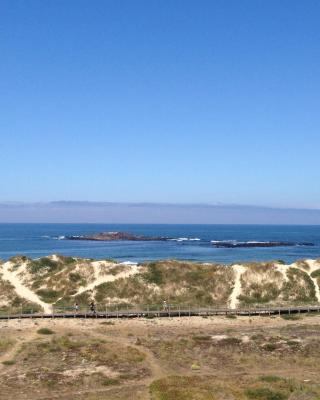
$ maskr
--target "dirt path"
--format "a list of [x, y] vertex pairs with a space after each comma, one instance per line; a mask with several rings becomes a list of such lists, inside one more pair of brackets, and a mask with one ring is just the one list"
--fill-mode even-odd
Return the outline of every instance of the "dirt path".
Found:
[[32, 291], [29, 288], [22, 284], [18, 276], [17, 275], [19, 271], [10, 271], [10, 266], [11, 268], [13, 263], [7, 262], [2, 265], [2, 269], [3, 279], [9, 281], [14, 288], [18, 296], [28, 300], [41, 306], [45, 313], [51, 313], [52, 309], [50, 305], [44, 302]]
[[120, 272], [119, 274], [115, 275], [101, 275], [99, 276], [97, 269], [98, 263], [100, 262], [94, 262], [96, 263], [92, 263], [94, 270], [95, 277], [94, 281], [87, 285], [83, 287], [80, 287], [77, 293], [72, 296], [77, 296], [89, 290], [93, 289], [97, 286], [103, 283], [110, 282], [114, 281], [121, 278], [126, 278], [139, 272], [139, 268], [138, 265], [130, 265], [130, 270], [128, 271]]
[[232, 267], [234, 271], [235, 275], [235, 282], [234, 287], [231, 294], [229, 298], [229, 304], [231, 309], [236, 309], [239, 303], [238, 297], [241, 293], [241, 275], [247, 270], [241, 265], [233, 265]]
[[[152, 352], [144, 346], [140, 346], [133, 343], [131, 339], [119, 336], [110, 336], [111, 340], [121, 345], [128, 346], [132, 347], [145, 354], [147, 363], [149, 367], [151, 372], [151, 376], [146, 378], [139, 381], [139, 383], [143, 383], [149, 385], [153, 380], [162, 378], [167, 375]], [[101, 333], [96, 333], [97, 336], [105, 339], [105, 335]]]

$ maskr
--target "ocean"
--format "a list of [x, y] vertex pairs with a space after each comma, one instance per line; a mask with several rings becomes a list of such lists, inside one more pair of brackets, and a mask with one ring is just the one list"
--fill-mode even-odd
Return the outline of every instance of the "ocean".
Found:
[[[152, 225], [96, 224], [0, 224], [0, 258], [4, 260], [21, 253], [32, 258], [36, 258], [52, 254], [58, 254], [88, 258], [101, 259], [111, 258], [120, 261], [142, 262], [149, 260], [170, 259], [189, 260], [205, 262], [231, 263], [239, 261], [255, 261], [282, 260], [289, 263], [298, 259], [315, 258], [320, 258], [320, 226], [229, 225]], [[140, 242], [119, 241], [115, 242], [75, 241], [66, 240], [64, 236], [75, 235], [85, 235], [106, 231], [120, 231], [149, 236], [164, 236], [177, 239], [168, 241]], [[312, 242], [314, 246], [273, 247], [269, 248], [214, 248], [209, 241], [226, 241], [226, 240], [246, 242], [251, 241], [282, 241], [299, 243], [304, 242]]]

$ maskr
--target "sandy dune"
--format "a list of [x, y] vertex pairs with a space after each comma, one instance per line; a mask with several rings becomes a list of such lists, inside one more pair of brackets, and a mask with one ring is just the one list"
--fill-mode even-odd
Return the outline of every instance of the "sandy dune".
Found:
[[51, 305], [48, 304], [40, 300], [40, 298], [34, 292], [24, 285], [21, 282], [17, 275], [19, 271], [10, 271], [12, 264], [11, 262], [7, 262], [2, 265], [2, 269], [3, 279], [9, 281], [16, 291], [17, 295], [41, 306], [45, 313], [51, 313], [52, 311]]

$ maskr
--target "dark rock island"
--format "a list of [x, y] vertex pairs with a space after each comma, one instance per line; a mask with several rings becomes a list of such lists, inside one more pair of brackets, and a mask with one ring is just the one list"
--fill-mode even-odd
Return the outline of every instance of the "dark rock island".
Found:
[[[66, 236], [65, 239], [70, 240], [100, 241], [167, 241], [171, 240], [182, 241], [186, 241], [193, 240], [187, 238], [173, 239], [168, 237], [158, 236], [152, 236], [138, 235], [126, 232], [101, 232], [103, 233], [98, 233], [86, 235], [76, 235]], [[211, 246], [218, 248], [245, 248], [268, 247], [295, 246], [312, 246], [315, 244], [306, 242], [298, 243], [294, 242], [278, 241], [232, 241], [227, 241], [211, 241]], [[202, 242], [209, 244], [210, 242], [205, 240], [197, 239]]]
[[100, 241], [165, 241], [170, 238], [154, 236], [156, 237], [149, 236], [135, 235], [130, 233], [122, 232], [103, 232], [99, 233], [90, 235], [72, 236], [67, 236], [66, 239], [71, 240], [77, 240]]

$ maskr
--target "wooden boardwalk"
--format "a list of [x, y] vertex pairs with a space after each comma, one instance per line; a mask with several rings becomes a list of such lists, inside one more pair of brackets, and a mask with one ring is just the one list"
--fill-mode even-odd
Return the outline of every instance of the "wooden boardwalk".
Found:
[[200, 308], [192, 308], [180, 307], [170, 308], [167, 310], [152, 310], [148, 309], [144, 310], [127, 310], [121, 310], [121, 309], [110, 311], [107, 310], [94, 313], [88, 310], [81, 310], [77, 312], [73, 311], [68, 311], [66, 312], [57, 310], [50, 313], [24, 313], [22, 312], [18, 314], [0, 314], [0, 320], [44, 318], [103, 318], [107, 319], [140, 318], [166, 318], [170, 317], [215, 316], [219, 315], [252, 316], [282, 315], [287, 314], [313, 313], [318, 312], [320, 313], [320, 303], [319, 305], [283, 307], [239, 308], [235, 309], [225, 308], [216, 308], [212, 307]]

